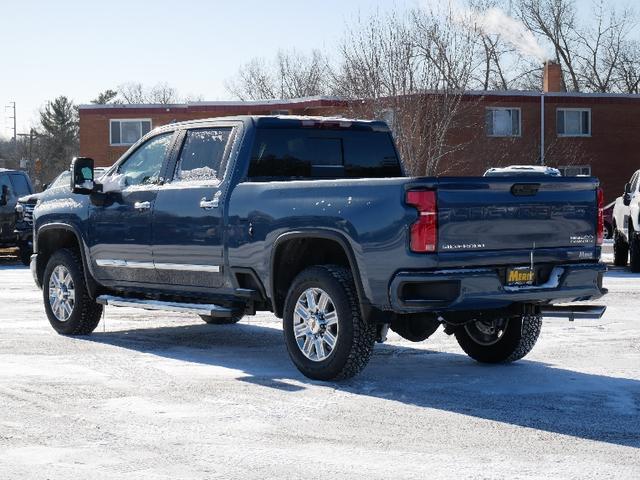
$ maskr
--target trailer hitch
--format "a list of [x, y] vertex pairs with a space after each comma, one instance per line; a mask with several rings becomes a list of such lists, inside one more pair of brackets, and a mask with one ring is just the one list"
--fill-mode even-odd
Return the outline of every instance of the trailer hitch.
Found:
[[603, 315], [606, 309], [606, 306], [589, 305], [549, 305], [540, 307], [540, 312], [543, 317], [562, 318], [568, 318], [570, 322], [579, 319], [600, 319]]

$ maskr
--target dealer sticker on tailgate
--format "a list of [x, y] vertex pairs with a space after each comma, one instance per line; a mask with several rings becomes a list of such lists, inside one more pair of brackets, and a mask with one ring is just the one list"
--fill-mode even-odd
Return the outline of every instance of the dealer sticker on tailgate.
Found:
[[511, 286], [516, 285], [533, 285], [535, 281], [535, 272], [532, 268], [528, 267], [514, 267], [507, 269], [506, 284]]

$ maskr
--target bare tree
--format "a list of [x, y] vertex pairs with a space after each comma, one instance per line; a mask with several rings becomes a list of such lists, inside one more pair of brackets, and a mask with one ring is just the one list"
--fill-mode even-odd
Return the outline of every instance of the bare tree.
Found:
[[325, 56], [319, 50], [313, 50], [308, 56], [294, 50], [286, 51], [281, 50], [277, 53], [275, 61], [269, 62], [256, 57], [240, 68], [236, 78], [227, 83], [227, 89], [234, 95], [243, 100], [253, 100], [282, 98], [280, 99], [307, 97], [331, 93], [329, 85], [331, 74], [329, 64]]
[[170, 104], [179, 102], [179, 97], [176, 90], [165, 82], [161, 82], [150, 88], [146, 87], [140, 82], [128, 82], [118, 86], [117, 92], [123, 103], [132, 104], [141, 104], [145, 103], [162, 104]]

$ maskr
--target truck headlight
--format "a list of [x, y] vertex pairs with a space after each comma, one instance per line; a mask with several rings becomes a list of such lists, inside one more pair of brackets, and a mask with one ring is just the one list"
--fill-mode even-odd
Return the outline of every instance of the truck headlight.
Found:
[[15, 210], [18, 214], [22, 214], [24, 210], [24, 209], [23, 205], [18, 203], [15, 208]]

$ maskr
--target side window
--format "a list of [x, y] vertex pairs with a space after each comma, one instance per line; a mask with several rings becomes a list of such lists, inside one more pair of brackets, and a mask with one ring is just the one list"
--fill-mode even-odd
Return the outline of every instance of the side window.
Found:
[[30, 194], [31, 193], [31, 189], [27, 180], [25, 176], [20, 174], [12, 174], [11, 178], [16, 196], [19, 197]]
[[206, 181], [220, 181], [223, 173], [225, 154], [232, 130], [231, 126], [230, 127], [211, 128], [191, 130], [187, 131], [178, 162], [174, 179], [176, 181], [191, 181], [195, 180]]
[[254, 181], [267, 181], [271, 179], [343, 178], [377, 178], [403, 176], [401, 168], [390, 133], [384, 132], [344, 130], [296, 129], [266, 129], [258, 129], [248, 174], [249, 178]]
[[124, 186], [146, 185], [155, 183], [159, 180], [161, 169], [169, 147], [173, 133], [167, 133], [151, 138], [136, 150], [127, 158], [123, 164], [118, 167], [117, 173], [124, 177]]

